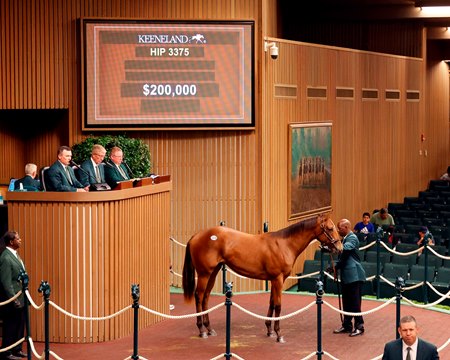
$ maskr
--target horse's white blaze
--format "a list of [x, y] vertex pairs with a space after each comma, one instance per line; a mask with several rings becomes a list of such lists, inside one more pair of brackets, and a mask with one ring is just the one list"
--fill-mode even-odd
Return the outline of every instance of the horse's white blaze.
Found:
[[209, 238], [213, 241], [216, 241], [218, 239], [216, 235], [213, 235]]

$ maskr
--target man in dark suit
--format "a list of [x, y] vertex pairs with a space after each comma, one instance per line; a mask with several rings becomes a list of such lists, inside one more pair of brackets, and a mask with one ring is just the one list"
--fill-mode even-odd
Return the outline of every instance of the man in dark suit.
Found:
[[46, 183], [47, 191], [72, 192], [84, 192], [89, 191], [89, 187], [82, 184], [78, 181], [71, 166], [72, 152], [71, 148], [67, 146], [61, 146], [58, 150], [58, 155], [57, 153], [58, 160], [47, 170]]
[[436, 346], [422, 339], [418, 338], [418, 330], [416, 320], [413, 316], [408, 315], [401, 318], [398, 330], [401, 338], [390, 342], [385, 345], [382, 360], [399, 360], [403, 359], [410, 360], [438, 360], [439, 358]]
[[[7, 231], [1, 239], [2, 251], [0, 255], [0, 301], [5, 301], [11, 299], [23, 288], [18, 278], [20, 272], [24, 270], [24, 266], [17, 252], [21, 245], [21, 240], [19, 234], [14, 231]], [[24, 294], [21, 294], [18, 298], [1, 308], [3, 321], [2, 340], [2, 348], [6, 348], [15, 343], [24, 336], [25, 316], [25, 307]], [[11, 360], [20, 359], [27, 356], [22, 350], [22, 342], [10, 351], [5, 352], [4, 359]]]
[[117, 186], [118, 182], [131, 179], [127, 170], [127, 169], [123, 163], [123, 154], [122, 150], [118, 147], [113, 147], [110, 154], [110, 158], [105, 167], [105, 174], [106, 182], [113, 188]]
[[91, 157], [82, 163], [81, 167], [85, 172], [79, 170], [78, 175], [80, 181], [84, 186], [88, 186], [92, 184], [105, 183], [105, 176], [103, 160], [106, 154], [106, 149], [102, 145], [96, 144], [92, 147]]
[[25, 176], [22, 178], [17, 180], [14, 184], [14, 189], [15, 191], [20, 190], [35, 191], [39, 191], [41, 188], [40, 181], [35, 179], [36, 177], [37, 171], [37, 167], [36, 165], [32, 163], [28, 163], [25, 167]]
[[[366, 278], [364, 269], [362, 267], [358, 253], [359, 245], [359, 241], [357, 237], [351, 230], [351, 224], [349, 220], [345, 219], [341, 219], [337, 225], [338, 232], [343, 238], [343, 251], [340, 255], [336, 264], [335, 268], [340, 271], [340, 277], [342, 289], [342, 294], [343, 310], [347, 312], [361, 313], [362, 291], [362, 287]], [[362, 316], [354, 316], [344, 315], [343, 323], [340, 328], [333, 331], [337, 334], [348, 333], [352, 337], [364, 334], [364, 321]], [[354, 317], [354, 328], [351, 324]]]

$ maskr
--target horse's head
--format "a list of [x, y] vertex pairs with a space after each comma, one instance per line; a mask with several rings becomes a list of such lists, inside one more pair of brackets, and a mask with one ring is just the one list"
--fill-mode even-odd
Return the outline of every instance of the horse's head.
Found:
[[316, 238], [321, 242], [321, 246], [326, 249], [330, 251], [335, 253], [337, 252], [341, 252], [343, 249], [342, 241], [334, 223], [328, 215], [322, 215], [324, 214], [318, 216], [318, 225], [320, 229], [318, 234]]

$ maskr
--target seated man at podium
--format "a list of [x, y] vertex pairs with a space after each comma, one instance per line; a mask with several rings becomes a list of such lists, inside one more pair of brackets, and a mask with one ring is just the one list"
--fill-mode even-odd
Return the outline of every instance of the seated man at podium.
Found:
[[78, 181], [71, 166], [72, 158], [72, 151], [70, 147], [66, 146], [61, 146], [58, 150], [58, 155], [57, 153], [58, 160], [47, 170], [47, 174], [45, 180], [47, 191], [70, 192], [84, 192], [89, 191], [89, 187], [82, 184]]
[[40, 181], [35, 179], [36, 178], [37, 170], [37, 165], [32, 163], [29, 163], [25, 165], [25, 176], [22, 178], [15, 181], [14, 186], [14, 190], [16, 191], [20, 190], [33, 191], [39, 191], [41, 190], [41, 186]]
[[81, 183], [85, 186], [89, 186], [90, 184], [94, 184], [105, 183], [105, 174], [103, 161], [106, 154], [106, 149], [102, 145], [96, 144], [92, 148], [91, 153], [91, 157], [85, 161], [81, 164], [81, 168], [86, 171], [79, 171], [78, 176]]
[[130, 177], [126, 167], [123, 163], [123, 154], [122, 150], [118, 147], [114, 147], [111, 149], [110, 158], [105, 163], [105, 177], [106, 181], [110, 186], [112, 188], [116, 187], [119, 182], [127, 180], [130, 180]]

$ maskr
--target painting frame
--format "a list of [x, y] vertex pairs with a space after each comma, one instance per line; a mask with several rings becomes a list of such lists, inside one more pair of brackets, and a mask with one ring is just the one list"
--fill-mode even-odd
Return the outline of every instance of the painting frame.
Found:
[[289, 132], [288, 151], [289, 155], [288, 164], [288, 208], [289, 220], [306, 218], [319, 214], [332, 211], [331, 201], [332, 165], [332, 123], [328, 121], [326, 122], [315, 122], [289, 123]]

